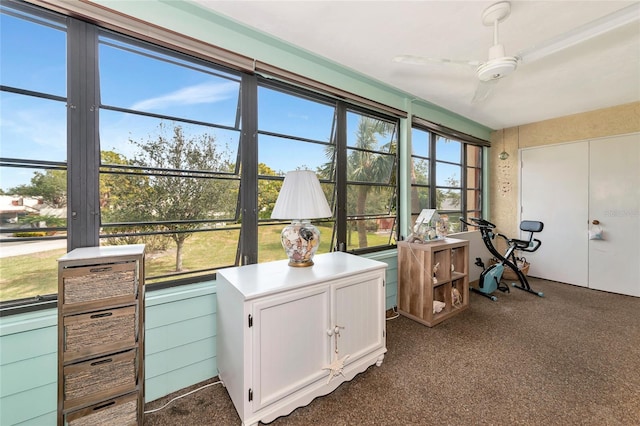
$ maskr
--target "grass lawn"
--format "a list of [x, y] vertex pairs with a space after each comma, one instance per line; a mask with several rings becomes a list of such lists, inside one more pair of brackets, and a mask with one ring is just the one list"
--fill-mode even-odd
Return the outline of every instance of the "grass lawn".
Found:
[[[24, 298], [57, 293], [57, 259], [65, 254], [66, 249], [57, 249], [32, 254], [2, 258], [0, 262], [0, 301]], [[234, 265], [239, 238], [239, 229], [228, 229], [194, 233], [186, 240], [183, 255], [183, 270], [187, 271], [197, 269], [207, 265], [214, 268]], [[259, 262], [287, 259], [280, 242], [280, 235], [283, 225], [259, 226], [258, 242], [259, 246]], [[175, 245], [171, 244], [169, 249], [161, 252], [146, 252], [146, 271], [147, 277], [169, 274], [175, 270], [176, 252]], [[332, 228], [320, 226], [321, 241], [318, 253], [329, 253]], [[369, 246], [384, 245], [388, 240], [388, 234], [382, 235], [370, 233], [368, 237]], [[357, 234], [353, 232], [351, 241], [357, 241]]]

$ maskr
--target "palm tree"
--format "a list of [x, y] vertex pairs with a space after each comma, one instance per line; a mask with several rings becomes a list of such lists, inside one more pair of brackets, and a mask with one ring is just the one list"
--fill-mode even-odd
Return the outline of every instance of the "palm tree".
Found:
[[[349, 156], [348, 160], [349, 180], [359, 182], [383, 182], [388, 180], [392, 173], [395, 162], [389, 161], [389, 156], [381, 155], [378, 146], [377, 135], [382, 136], [395, 132], [396, 127], [394, 123], [384, 121], [369, 117], [362, 116], [359, 121], [356, 136], [356, 148]], [[368, 195], [371, 190], [380, 190], [381, 187], [368, 185], [358, 185], [356, 199], [356, 215], [360, 217], [365, 216]], [[364, 248], [368, 246], [366, 224], [365, 220], [358, 220], [357, 225], [359, 248]], [[397, 142], [394, 136], [390, 142], [380, 148], [394, 154]]]

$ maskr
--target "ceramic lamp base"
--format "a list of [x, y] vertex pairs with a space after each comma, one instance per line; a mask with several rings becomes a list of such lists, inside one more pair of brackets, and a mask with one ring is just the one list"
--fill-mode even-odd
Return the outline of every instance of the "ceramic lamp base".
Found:
[[308, 221], [303, 221], [295, 220], [283, 229], [281, 236], [282, 245], [289, 259], [289, 266], [298, 267], [307, 267], [313, 265], [313, 258], [319, 246], [320, 240], [320, 233], [318, 229]]

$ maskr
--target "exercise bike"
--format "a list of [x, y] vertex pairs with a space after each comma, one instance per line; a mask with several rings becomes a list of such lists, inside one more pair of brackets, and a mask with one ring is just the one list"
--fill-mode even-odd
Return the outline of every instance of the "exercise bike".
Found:
[[[517, 266], [515, 251], [519, 250], [529, 252], [535, 252], [541, 245], [541, 241], [532, 237], [534, 233], [541, 232], [544, 226], [543, 222], [524, 220], [520, 223], [520, 230], [529, 232], [529, 240], [511, 239], [502, 234], [492, 232], [497, 226], [486, 220], [478, 218], [470, 218], [472, 224], [460, 218], [461, 222], [468, 226], [476, 227], [480, 230], [483, 241], [490, 253], [499, 261], [485, 268], [481, 259], [477, 257], [476, 264], [484, 269], [479, 278], [478, 288], [471, 287], [471, 290], [496, 302], [497, 297], [491, 293], [497, 290], [508, 292], [510, 287], [501, 283], [504, 267], [509, 267], [518, 277], [520, 284], [512, 283], [512, 287], [543, 297], [543, 293], [532, 290], [525, 275]], [[493, 244], [493, 240], [496, 236], [504, 239], [508, 247], [504, 254], [499, 253]]]

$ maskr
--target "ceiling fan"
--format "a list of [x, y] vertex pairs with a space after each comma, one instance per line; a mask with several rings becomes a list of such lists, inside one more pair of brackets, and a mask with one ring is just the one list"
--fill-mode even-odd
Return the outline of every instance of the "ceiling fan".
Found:
[[487, 61], [471, 60], [459, 60], [440, 58], [433, 58], [409, 55], [401, 55], [394, 57], [392, 61], [420, 65], [436, 62], [467, 65], [475, 68], [475, 73], [478, 83], [472, 102], [477, 103], [486, 99], [496, 84], [503, 78], [513, 73], [519, 65], [529, 63], [610, 31], [634, 21], [640, 19], [640, 3], [636, 3], [590, 22], [527, 49], [521, 51], [513, 56], [507, 56], [503, 45], [499, 42], [498, 31], [499, 23], [507, 19], [511, 12], [511, 5], [509, 1], [500, 1], [489, 6], [482, 12], [482, 23], [486, 26], [493, 26], [493, 45], [489, 48]]

